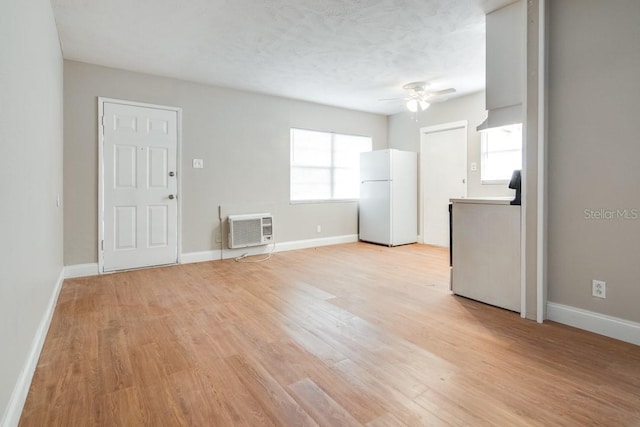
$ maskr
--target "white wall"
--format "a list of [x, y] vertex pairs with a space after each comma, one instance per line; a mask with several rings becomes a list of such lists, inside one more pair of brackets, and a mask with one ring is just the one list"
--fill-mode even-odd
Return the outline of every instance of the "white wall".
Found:
[[[183, 133], [181, 165], [183, 253], [207, 251], [221, 248], [218, 207], [222, 206], [225, 212], [233, 213], [234, 209], [260, 211], [267, 205], [274, 215], [274, 232], [278, 242], [357, 234], [357, 206], [355, 202], [341, 203], [289, 204], [289, 131], [293, 127], [369, 136], [373, 138], [374, 149], [387, 148], [387, 117], [383, 116], [224, 88], [194, 83], [65, 60], [64, 78], [65, 112], [65, 188], [67, 204], [65, 210], [65, 265], [97, 262], [97, 97], [101, 96], [178, 107], [183, 111]], [[194, 157], [204, 159], [205, 169], [192, 169], [191, 162]], [[322, 233], [316, 233], [316, 225], [322, 225]]]
[[[429, 109], [419, 114], [417, 123], [410, 112], [406, 111], [389, 117], [388, 134], [389, 147], [399, 149], [420, 152], [420, 139], [419, 130], [423, 127], [464, 120], [468, 120], [468, 163], [467, 167], [468, 183], [467, 191], [469, 197], [498, 196], [513, 196], [513, 190], [508, 189], [507, 184], [495, 185], [482, 185], [480, 178], [480, 135], [475, 128], [486, 119], [487, 114], [485, 108], [485, 92], [480, 92], [470, 95], [431, 105]], [[478, 168], [475, 172], [471, 170], [471, 162], [476, 162]]]
[[[640, 158], [640, 121], [638, 117], [640, 110], [640, 3], [636, 0], [618, 0], [611, 2], [596, 0], [549, 1], [549, 48], [548, 221], [548, 300], [554, 302], [633, 321], [640, 323], [640, 218], [585, 219], [585, 209], [597, 210], [640, 209], [640, 168], [637, 163]], [[598, 279], [607, 281], [607, 299], [591, 297], [591, 279]]]
[[[0, 5], [0, 179], [2, 183], [2, 207], [0, 214], [0, 418], [0, 424], [8, 426], [16, 423], [24, 401], [24, 386], [28, 388], [32, 373], [21, 374], [30, 362], [29, 355], [34, 348], [33, 343], [62, 271], [62, 241], [63, 227], [62, 208], [56, 208], [56, 195], [62, 192], [62, 59], [51, 6], [48, 0], [31, 0], [27, 1], [3, 1]], [[21, 377], [23, 384], [17, 384]]]

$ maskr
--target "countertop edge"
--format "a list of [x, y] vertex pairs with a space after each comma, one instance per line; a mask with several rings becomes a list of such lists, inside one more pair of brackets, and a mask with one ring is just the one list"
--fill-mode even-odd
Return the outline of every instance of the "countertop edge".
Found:
[[480, 204], [501, 205], [510, 205], [510, 201], [514, 199], [511, 197], [497, 197], [493, 198], [487, 197], [479, 197], [475, 198], [471, 197], [469, 198], [451, 198], [450, 201], [452, 203]]

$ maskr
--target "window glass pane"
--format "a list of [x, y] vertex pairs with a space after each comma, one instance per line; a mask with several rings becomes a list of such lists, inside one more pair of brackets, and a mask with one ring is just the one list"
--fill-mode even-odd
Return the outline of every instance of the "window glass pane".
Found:
[[348, 167], [359, 168], [359, 161], [360, 153], [366, 151], [371, 151], [372, 142], [371, 138], [365, 137], [335, 134], [334, 139], [334, 167]]
[[517, 169], [521, 169], [521, 151], [503, 151], [501, 152], [496, 152], [487, 157], [483, 166], [486, 169], [483, 175], [483, 180], [503, 180], [510, 179], [514, 170]]
[[331, 166], [331, 134], [319, 132], [294, 129], [292, 131], [292, 152], [291, 161], [292, 165], [319, 166], [323, 166], [327, 167]]
[[333, 187], [334, 198], [339, 199], [357, 199], [359, 195], [360, 182], [359, 177], [359, 169], [349, 168], [342, 168], [338, 169], [334, 169], [334, 189]]
[[488, 146], [488, 151], [492, 153], [495, 152], [512, 150], [518, 146], [512, 141], [506, 138], [498, 137], [498, 135], [490, 135], [487, 142]]
[[326, 200], [331, 198], [331, 168], [309, 168], [291, 167], [291, 200]]

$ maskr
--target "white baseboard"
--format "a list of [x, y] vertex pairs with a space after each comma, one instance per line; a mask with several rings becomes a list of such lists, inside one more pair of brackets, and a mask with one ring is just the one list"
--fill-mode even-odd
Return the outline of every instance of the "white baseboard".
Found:
[[266, 254], [273, 253], [278, 251], [277, 245], [269, 244], [269, 245], [250, 247], [246, 248], [232, 249], [224, 249], [222, 252], [222, 259], [230, 259], [239, 257], [245, 254], [249, 256], [265, 255]]
[[303, 240], [278, 243], [276, 245], [275, 252], [281, 252], [285, 251], [303, 249], [317, 247], [340, 244], [356, 242], [358, 241], [358, 234], [353, 234], [351, 235], [345, 235]]
[[65, 266], [64, 269], [64, 279], [73, 278], [89, 276], [94, 276], [99, 274], [98, 267], [98, 263], [88, 263], [86, 264], [81, 264]]
[[[250, 256], [265, 254], [271, 252], [271, 245], [239, 249], [212, 250], [186, 253], [181, 253], [180, 263], [185, 264], [235, 258], [247, 252]], [[352, 234], [350, 235], [345, 235], [303, 240], [276, 243], [273, 252], [279, 252], [317, 247], [339, 244], [358, 242], [358, 234]], [[73, 278], [98, 275], [98, 263], [88, 263], [86, 264], [70, 265], [65, 267], [64, 272], [64, 278]]]
[[209, 250], [211, 251], [206, 251], [186, 253], [182, 253], [180, 263], [183, 264], [202, 262], [217, 260], [221, 259], [221, 250]]
[[[247, 252], [251, 256], [269, 253], [272, 249], [271, 245], [257, 247], [237, 249], [225, 249], [221, 252], [220, 250], [216, 250], [197, 252], [183, 253], [181, 257], [181, 263], [185, 264], [187, 263], [202, 262], [233, 258], [238, 257]], [[359, 237], [356, 233], [352, 235], [346, 235], [294, 241], [276, 243], [273, 252], [279, 252], [309, 248], [339, 244], [357, 242]]]
[[637, 345], [640, 345], [640, 323], [635, 322], [569, 306], [551, 302], [547, 302], [547, 319], [613, 338]]
[[4, 416], [0, 422], [0, 426], [5, 427], [14, 427], [18, 425], [31, 383], [55, 309], [58, 298], [64, 279], [65, 268], [63, 268], [58, 277], [51, 295], [47, 306], [34, 337], [25, 363], [16, 383]]

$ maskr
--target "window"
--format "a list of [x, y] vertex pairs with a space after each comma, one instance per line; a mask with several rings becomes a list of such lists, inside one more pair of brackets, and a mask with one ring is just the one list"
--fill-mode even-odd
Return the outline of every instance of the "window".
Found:
[[299, 129], [291, 129], [291, 162], [290, 195], [291, 201], [350, 200], [359, 198], [359, 161], [361, 152], [372, 151], [372, 139], [368, 137], [339, 134]]
[[481, 180], [483, 184], [505, 183], [509, 181], [514, 170], [522, 168], [522, 124], [516, 124], [486, 131], [481, 133]]

